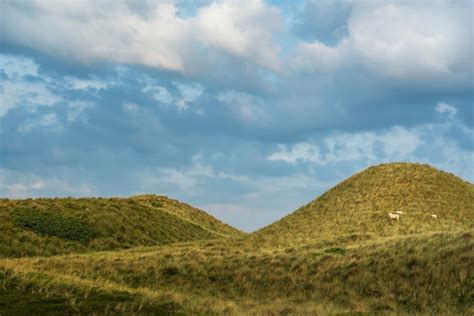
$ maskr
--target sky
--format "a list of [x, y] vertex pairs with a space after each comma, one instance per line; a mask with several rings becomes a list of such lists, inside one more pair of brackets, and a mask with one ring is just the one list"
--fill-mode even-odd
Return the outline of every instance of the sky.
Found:
[[126, 196], [145, 193], [161, 194], [198, 206], [225, 222], [246, 231], [252, 231], [269, 224], [315, 198], [354, 173], [374, 164], [397, 161], [426, 163], [474, 183], [474, 30], [472, 1], [350, 1], [230, 0], [216, 1], [88, 0], [78, 1], [0, 0], [0, 197], [17, 198], [37, 197]]

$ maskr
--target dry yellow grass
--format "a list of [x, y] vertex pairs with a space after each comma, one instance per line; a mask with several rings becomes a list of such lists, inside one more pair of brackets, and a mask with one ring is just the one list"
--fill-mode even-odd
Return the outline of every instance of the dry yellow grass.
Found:
[[[376, 238], [380, 236], [395, 236], [436, 231], [453, 231], [474, 229], [474, 185], [464, 181], [451, 174], [437, 170], [427, 165], [404, 163], [392, 163], [371, 167], [345, 180], [318, 198], [278, 221], [260, 230], [257, 234], [288, 243], [298, 243], [320, 240], [335, 241]], [[388, 212], [403, 211], [399, 222], [390, 222]], [[437, 214], [438, 220], [432, 219], [431, 214]]]
[[[233, 238], [199, 239], [150, 247], [140, 246], [125, 250], [43, 257], [7, 258], [0, 259], [0, 314], [34, 314], [46, 312], [71, 313], [183, 314], [270, 315], [313, 315], [366, 313], [371, 314], [415, 314], [474, 315], [474, 256], [473, 185], [453, 176], [424, 165], [410, 164], [388, 164], [370, 168], [350, 178], [287, 217], [255, 233], [248, 235], [221, 230], [218, 235], [233, 235]], [[139, 196], [133, 202], [145, 207], [158, 207], [154, 196]], [[400, 222], [390, 222], [386, 214], [397, 210], [404, 211]], [[187, 217], [188, 213], [175, 213], [186, 223], [200, 216]], [[204, 232], [214, 231], [214, 224], [206, 224]], [[430, 218], [431, 213], [438, 214], [438, 221]]]
[[[80, 198], [34, 199], [18, 200], [0, 199], [0, 257], [16, 257], [37, 255], [41, 256], [70, 253], [127, 248], [146, 245], [147, 246], [202, 239], [225, 238], [238, 236], [243, 233], [223, 223], [204, 212], [188, 205], [162, 196], [148, 195], [128, 198]], [[26, 212], [27, 215], [44, 214], [65, 217], [64, 225], [69, 218], [81, 222], [98, 233], [89, 241], [60, 238], [61, 234], [52, 235], [47, 233], [52, 229], [42, 229], [47, 232], [39, 233], [33, 229], [26, 229], [17, 223], [15, 215]], [[66, 227], [61, 227], [60, 223], [55, 223], [55, 229], [60, 233]], [[47, 220], [40, 224], [45, 226], [54, 224]]]
[[[473, 232], [458, 233], [432, 233], [394, 238], [389, 236], [376, 241], [347, 243], [334, 247], [317, 248], [307, 244], [296, 247], [275, 247], [271, 244], [257, 244], [249, 240], [220, 240], [167, 245], [153, 248], [42, 258], [5, 259], [0, 262], [3, 271], [8, 271], [10, 279], [15, 277], [32, 281], [39, 276], [47, 277], [47, 284], [60, 284], [60, 289], [74, 287], [77, 292], [76, 308], [90, 309], [90, 300], [85, 298], [87, 291], [104, 291], [108, 293], [119, 293], [124, 292], [133, 297], [127, 306], [129, 312], [137, 311], [137, 301], [145, 301], [148, 307], [161, 306], [165, 301], [174, 305], [173, 312], [194, 313], [271, 314], [313, 314], [324, 310], [329, 313], [356, 311], [373, 313], [377, 312], [454, 314], [472, 312], [474, 247]], [[57, 288], [43, 287], [54, 295]]]

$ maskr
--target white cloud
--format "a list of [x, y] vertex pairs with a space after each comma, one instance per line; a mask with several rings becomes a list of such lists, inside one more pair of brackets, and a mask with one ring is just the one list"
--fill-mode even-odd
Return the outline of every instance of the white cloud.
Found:
[[174, 98], [172, 94], [170, 93], [166, 87], [158, 86], [153, 86], [152, 84], [148, 83], [146, 87], [141, 91], [146, 92], [151, 92], [152, 94], [152, 98], [156, 100], [165, 104], [169, 104], [173, 102]]
[[297, 51], [293, 60], [293, 65], [296, 69], [305, 71], [306, 72], [330, 72], [341, 65], [343, 58], [344, 49], [342, 49], [343, 45], [336, 47], [328, 46], [320, 42], [306, 43], [302, 42], [297, 46]]
[[12, 79], [20, 79], [23, 77], [28, 75], [33, 76], [38, 76], [38, 65], [29, 58], [22, 57], [10, 55], [2, 54], [0, 57], [0, 69], [4, 71], [7, 76]]
[[142, 187], [147, 188], [147, 190], [159, 191], [167, 193], [173, 193], [185, 192], [189, 195], [197, 195], [200, 193], [198, 184], [204, 179], [226, 179], [236, 181], [245, 181], [247, 177], [238, 176], [228, 173], [216, 171], [212, 166], [205, 164], [201, 161], [202, 157], [199, 155], [195, 155], [192, 159], [193, 163], [191, 166], [179, 169], [173, 168], [147, 168], [138, 172], [138, 176]]
[[199, 12], [196, 18], [197, 25], [204, 42], [209, 44], [234, 53], [239, 56], [253, 58], [259, 63], [273, 70], [278, 70], [281, 66], [278, 56], [279, 52], [279, 48], [273, 41], [273, 32], [280, 30], [283, 22], [278, 9], [266, 5], [263, 1], [257, 0], [251, 0], [244, 2], [237, 0], [213, 2], [209, 7], [203, 7]]
[[[111, 83], [107, 83], [97, 79], [84, 80], [72, 77], [67, 77], [59, 79], [42, 74], [38, 72], [39, 66], [30, 58], [0, 54], [0, 72], [2, 69], [6, 76], [0, 83], [0, 117], [5, 116], [9, 110], [18, 107], [25, 107], [34, 112], [37, 107], [46, 106], [51, 106], [65, 102], [68, 107], [67, 117], [68, 121], [75, 121], [85, 109], [90, 108], [94, 105], [87, 101], [69, 100], [56, 92], [61, 87], [63, 91], [72, 90], [85, 90], [90, 89], [99, 90], [108, 87]], [[33, 128], [41, 125], [40, 119], [33, 122], [29, 122], [20, 129], [24, 131], [29, 131]], [[43, 124], [44, 127], [52, 124]], [[50, 120], [53, 116], [49, 116]]]
[[[192, 203], [202, 208], [226, 222], [246, 230], [253, 230], [272, 222], [303, 203], [314, 197], [314, 195], [333, 184], [321, 181], [316, 176], [305, 174], [299, 174], [284, 176], [243, 176], [228, 172], [218, 171], [211, 166], [204, 163], [201, 155], [197, 155], [192, 158], [194, 164], [190, 167], [181, 169], [167, 168], [149, 168], [141, 171], [138, 175], [141, 186], [140, 190], [144, 192], [157, 192], [179, 198], [186, 201], [190, 201], [207, 195], [209, 182], [227, 183], [234, 182], [243, 187], [248, 188], [250, 193], [235, 195], [223, 195], [215, 194], [212, 203]], [[235, 203], [228, 201], [235, 199]]]
[[426, 163], [461, 176], [465, 179], [472, 182], [474, 178], [474, 151], [470, 148], [465, 148], [457, 140], [452, 138], [453, 127], [459, 133], [464, 134], [458, 139], [473, 139], [474, 130], [464, 125], [459, 119], [452, 115], [454, 106], [440, 106], [440, 112], [450, 114], [442, 122], [423, 124], [408, 128], [397, 126], [378, 132], [373, 131], [349, 134], [345, 133], [331, 135], [317, 142], [298, 143], [292, 146], [278, 145], [275, 151], [267, 156], [268, 160], [284, 161], [291, 164], [296, 164], [300, 162], [310, 162], [309, 170], [319, 170], [329, 164], [351, 163], [353, 165], [367, 166], [383, 162], [398, 161], [406, 161]]
[[151, 1], [144, 3], [146, 7], [139, 10], [127, 0], [107, 1], [90, 0], [69, 2], [56, 0], [46, 1], [32, 0], [21, 5], [13, 1], [2, 1], [2, 22], [5, 30], [4, 35], [6, 40], [67, 59], [72, 58], [84, 63], [107, 61], [118, 63], [140, 64], [175, 71], [185, 72], [194, 67], [195, 61], [208, 56], [202, 56], [196, 46], [202, 46], [228, 53], [237, 57], [249, 59], [260, 65], [274, 69], [279, 68], [278, 47], [273, 41], [273, 32], [281, 27], [282, 21], [280, 13], [277, 9], [265, 4], [263, 0], [251, 0], [242, 5], [241, 1], [231, 0], [221, 1], [199, 8], [195, 16], [184, 18], [177, 15], [177, 7], [174, 1]]
[[457, 114], [457, 112], [456, 108], [446, 103], [442, 102], [440, 102], [435, 108], [436, 112], [443, 114], [447, 114], [448, 116], [453, 117]]
[[89, 196], [94, 195], [94, 190], [88, 183], [71, 183], [55, 177], [43, 177], [31, 174], [27, 175], [12, 171], [3, 169], [0, 169], [0, 193], [1, 197], [14, 198], [43, 197], [48, 196], [52, 196], [56, 197], [61, 196]]
[[107, 88], [110, 84], [110, 81], [109, 83], [98, 79], [88, 79], [90, 80], [76, 78], [68, 76], [64, 78], [65, 86], [70, 89], [82, 90], [93, 89], [98, 90]]
[[29, 83], [22, 81], [5, 80], [0, 85], [0, 117], [4, 116], [9, 110], [21, 105], [24, 104], [36, 106], [50, 106], [58, 102], [63, 101], [61, 97], [56, 95], [49, 90], [46, 84], [42, 83]]
[[328, 137], [324, 139], [324, 143], [328, 149], [323, 162], [321, 163], [363, 160], [373, 161], [375, 157], [373, 150], [373, 147], [378, 138], [374, 132], [363, 132], [354, 134], [344, 133]]
[[460, 5], [450, 5], [446, 2], [440, 1], [432, 3], [428, 6], [413, 2], [381, 2], [354, 2], [352, 14], [348, 21], [348, 34], [336, 47], [331, 47], [319, 42], [309, 43], [300, 42], [293, 63], [297, 69], [308, 71], [324, 71], [333, 70], [348, 65], [353, 66], [358, 65], [375, 74], [411, 81], [429, 81], [435, 78], [442, 78], [444, 82], [449, 81], [468, 81], [473, 68], [472, 53], [472, 45], [473, 37], [469, 30], [473, 15], [468, 13], [470, 7], [464, 8]]
[[289, 148], [285, 145], [278, 145], [277, 151], [274, 152], [267, 157], [268, 160], [275, 161], [284, 161], [291, 164], [295, 164], [297, 162], [303, 162], [322, 163], [319, 147], [308, 143], [297, 143]]
[[[62, 101], [62, 97], [57, 95], [50, 90], [47, 83], [38, 73], [38, 65], [28, 58], [5, 55], [0, 55], [0, 69], [4, 71], [6, 78], [2, 78], [0, 82], [0, 117], [4, 116], [9, 110], [19, 106], [50, 106], [58, 102]], [[31, 77], [38, 79], [33, 81], [27, 79]]]
[[[322, 165], [332, 163], [354, 161], [361, 161], [374, 162], [381, 159], [398, 160], [407, 159], [423, 142], [418, 134], [417, 130], [409, 130], [402, 127], [396, 126], [388, 130], [380, 133], [370, 132], [355, 133], [353, 134], [345, 133], [329, 136], [323, 139], [321, 145], [304, 142], [295, 144], [291, 146], [283, 145], [278, 145], [276, 151], [267, 156], [267, 160], [274, 161], [283, 161], [291, 164], [295, 164], [299, 162], [308, 162], [313, 164]], [[375, 152], [377, 144], [383, 145], [384, 157], [379, 157]]]
[[18, 127], [18, 131], [24, 133], [28, 133], [32, 131], [32, 130], [41, 127], [45, 128], [44, 127], [48, 128], [48, 130], [56, 132], [61, 132], [63, 129], [57, 118], [56, 113], [52, 113], [41, 116], [39, 119], [29, 120], [23, 124]]
[[383, 134], [378, 137], [378, 140], [381, 141], [384, 146], [384, 150], [386, 157], [388, 157], [392, 160], [396, 160], [405, 158], [409, 155], [415, 152], [415, 151], [423, 142], [418, 134], [416, 130], [408, 130], [408, 129], [396, 126], [390, 130], [390, 132]]
[[195, 101], [200, 97], [204, 90], [202, 86], [198, 84], [194, 84], [188, 85], [176, 82], [172, 83], [177, 87], [180, 92], [181, 96], [180, 97], [176, 99], [175, 103], [179, 111], [180, 110], [185, 110], [188, 108], [188, 104]]
[[197, 83], [192, 83], [172, 82], [179, 92], [179, 94], [173, 94], [165, 87], [159, 85], [155, 85], [152, 79], [148, 78], [146, 80], [147, 82], [146, 87], [141, 90], [144, 92], [150, 92], [153, 99], [167, 105], [174, 105], [180, 111], [186, 110], [189, 108], [189, 104], [197, 100], [201, 96], [205, 89], [203, 86]]

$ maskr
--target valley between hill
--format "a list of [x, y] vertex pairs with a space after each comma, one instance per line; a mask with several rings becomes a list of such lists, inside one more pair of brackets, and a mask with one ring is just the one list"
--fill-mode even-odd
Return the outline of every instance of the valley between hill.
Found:
[[[85, 313], [108, 314], [158, 314], [313, 315], [371, 313], [376, 314], [474, 314], [474, 186], [452, 175], [425, 165], [398, 163], [371, 167], [347, 179], [324, 194], [286, 217], [254, 233], [245, 234], [222, 223], [203, 212], [176, 201], [152, 195], [139, 196], [126, 199], [65, 199], [1, 200], [0, 293], [0, 315]], [[60, 229], [42, 229], [27, 221], [23, 222], [14, 216], [26, 216], [38, 221], [37, 212], [60, 214], [65, 221], [79, 220], [84, 227], [65, 239]], [[391, 221], [386, 214], [398, 210], [403, 212], [399, 221]], [[50, 226], [57, 221], [47, 217], [42, 221]]]

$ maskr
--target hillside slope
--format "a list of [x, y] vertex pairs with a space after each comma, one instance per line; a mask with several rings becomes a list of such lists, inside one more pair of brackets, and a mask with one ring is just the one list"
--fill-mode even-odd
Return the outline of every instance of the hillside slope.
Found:
[[[336, 241], [376, 238], [382, 236], [393, 236], [424, 233], [435, 231], [454, 231], [474, 229], [474, 185], [464, 181], [453, 175], [433, 168], [427, 165], [407, 163], [393, 163], [374, 166], [352, 176], [334, 187], [313, 201], [278, 221], [256, 232], [257, 235], [284, 242], [297, 243], [317, 240]], [[388, 212], [403, 211], [399, 222], [390, 221]], [[437, 214], [438, 220], [432, 219], [431, 214]]]
[[139, 246], [147, 246], [177, 242], [238, 236], [241, 232], [217, 220], [204, 212], [183, 203], [160, 196], [139, 196], [128, 198], [68, 198], [12, 200], [0, 199], [0, 257], [43, 256], [58, 254], [127, 248]]
[[[352, 176], [307, 205], [277, 222], [252, 234], [242, 234], [196, 209], [164, 197], [146, 195], [123, 199], [44, 199], [17, 201], [0, 200], [0, 226], [6, 234], [0, 234], [0, 249], [16, 256], [20, 253], [46, 254], [106, 249], [115, 250], [44, 257], [0, 258], [0, 315], [58, 313], [194, 315], [207, 314], [248, 315], [291, 315], [368, 314], [396, 314], [474, 315], [474, 186], [454, 176], [425, 165], [399, 163], [375, 166]], [[87, 229], [88, 225], [100, 232], [109, 232], [109, 239], [99, 235], [88, 241], [72, 241], [39, 235], [18, 227], [25, 207], [52, 211], [66, 215], [61, 224], [78, 224], [72, 219], [81, 221], [80, 229], [72, 229], [72, 237], [88, 238], [95, 232]], [[387, 212], [404, 211], [399, 222], [389, 221]], [[157, 246], [121, 249], [143, 245]], [[438, 214], [438, 220], [431, 218], [431, 214]]]
[[144, 195], [139, 195], [131, 197], [132, 200], [140, 202], [140, 203], [150, 207], [156, 208], [162, 211], [168, 211], [188, 221], [199, 224], [202, 228], [227, 236], [238, 236], [242, 234], [242, 232], [233, 227], [218, 220], [207, 213], [192, 206], [174, 199], [171, 199], [167, 197], [149, 194]]
[[[0, 310], [16, 312], [34, 313], [42, 310], [71, 311], [89, 313], [120, 312], [149, 312], [192, 315], [201, 314], [252, 315], [323, 315], [356, 312], [375, 314], [383, 313], [404, 314], [472, 314], [474, 310], [474, 240], [472, 232], [432, 233], [399, 237], [386, 237], [373, 242], [359, 242], [326, 248], [308, 244], [291, 247], [275, 247], [270, 244], [250, 242], [243, 239], [223, 239], [183, 244], [179, 243], [144, 249], [42, 258], [0, 259], [0, 280], [4, 286], [0, 291]], [[32, 300], [39, 304], [25, 304]]]

